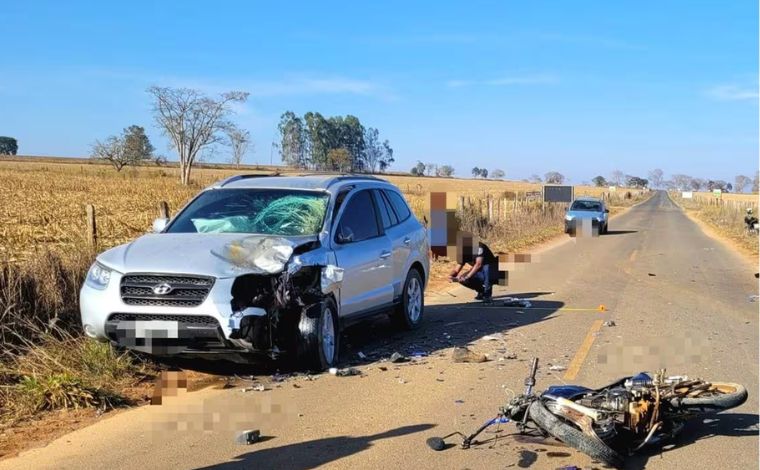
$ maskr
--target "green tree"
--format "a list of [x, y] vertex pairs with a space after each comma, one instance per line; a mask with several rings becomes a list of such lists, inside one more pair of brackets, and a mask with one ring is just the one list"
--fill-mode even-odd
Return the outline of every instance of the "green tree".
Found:
[[291, 111], [286, 111], [281, 117], [278, 127], [280, 133], [281, 143], [280, 147], [283, 163], [289, 166], [300, 168], [306, 168], [309, 162], [307, 157], [306, 144], [307, 133], [302, 119], [296, 115]]
[[475, 178], [479, 177], [481, 174], [481, 169], [478, 167], [473, 167], [471, 171], [472, 176]]
[[332, 171], [345, 172], [350, 171], [352, 163], [352, 157], [350, 152], [344, 148], [338, 148], [328, 150], [328, 165], [327, 169]]
[[136, 125], [131, 125], [123, 130], [122, 136], [124, 144], [124, 149], [125, 157], [130, 164], [135, 164], [153, 159], [154, 148], [146, 134], [144, 128]]
[[497, 179], [502, 179], [505, 177], [505, 173], [503, 170], [499, 169], [495, 169], [490, 173], [492, 178]]
[[607, 181], [603, 176], [600, 175], [595, 177], [592, 180], [595, 186], [599, 187], [603, 187], [608, 186], [608, 182]]
[[443, 177], [451, 177], [455, 173], [455, 169], [450, 165], [441, 165], [438, 169], [437, 177], [438, 176]]
[[15, 138], [4, 136], [0, 136], [0, 155], [16, 155], [18, 150], [18, 146], [17, 141]]

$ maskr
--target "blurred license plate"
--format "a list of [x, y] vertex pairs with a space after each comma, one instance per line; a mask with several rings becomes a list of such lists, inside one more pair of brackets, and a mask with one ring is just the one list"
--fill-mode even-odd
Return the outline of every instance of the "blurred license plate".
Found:
[[148, 321], [134, 321], [134, 333], [136, 338], [161, 338], [174, 339], [178, 338], [178, 321], [173, 321], [152, 320]]

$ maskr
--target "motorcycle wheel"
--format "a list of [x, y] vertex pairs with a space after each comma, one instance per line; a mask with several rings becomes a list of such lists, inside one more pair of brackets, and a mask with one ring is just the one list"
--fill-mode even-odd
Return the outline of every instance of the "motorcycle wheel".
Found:
[[588, 435], [570, 424], [562, 420], [550, 412], [539, 399], [530, 404], [529, 413], [529, 417], [542, 429], [552, 436], [566, 444], [588, 455], [593, 459], [601, 461], [615, 468], [621, 468], [624, 461], [623, 457], [617, 452], [605, 444], [599, 439]]
[[748, 396], [748, 392], [743, 385], [732, 383], [720, 383], [716, 382], [711, 384], [712, 386], [695, 397], [676, 398], [677, 407], [691, 411], [716, 412], [737, 407], [743, 404], [746, 400]]

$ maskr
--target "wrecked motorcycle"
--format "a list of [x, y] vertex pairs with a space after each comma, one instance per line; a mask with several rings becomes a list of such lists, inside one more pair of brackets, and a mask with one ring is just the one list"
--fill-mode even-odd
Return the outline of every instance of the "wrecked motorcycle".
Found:
[[653, 375], [645, 373], [623, 378], [605, 387], [594, 389], [572, 385], [551, 386], [541, 394], [533, 394], [538, 366], [538, 359], [533, 359], [530, 374], [525, 380], [525, 393], [515, 397], [505, 406], [501, 407], [497, 416], [490, 420], [469, 436], [456, 432], [442, 438], [436, 437], [427, 439], [427, 444], [436, 451], [447, 448], [444, 439], [457, 435], [463, 437], [462, 448], [467, 449], [474, 443], [474, 439], [490, 426], [513, 421], [521, 433], [537, 432], [544, 437], [551, 436], [599, 461], [615, 467], [623, 466], [624, 457], [644, 447], [673, 438], [682, 430], [687, 420], [698, 415], [718, 412], [739, 406], [747, 400], [747, 388], [737, 383], [709, 382], [699, 379], [692, 380], [685, 376], [666, 376], [664, 369]]

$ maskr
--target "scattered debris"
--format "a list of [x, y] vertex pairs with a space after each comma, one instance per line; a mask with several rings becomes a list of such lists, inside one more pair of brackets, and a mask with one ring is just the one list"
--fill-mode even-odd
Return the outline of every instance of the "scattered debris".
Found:
[[262, 384], [257, 384], [241, 389], [242, 393], [253, 391], [260, 392], [267, 391], [266, 387]]
[[407, 362], [408, 358], [405, 356], [397, 352], [395, 352], [390, 356], [389, 361], [392, 363], [400, 363]]
[[405, 384], [408, 382], [405, 379], [401, 378], [399, 378], [398, 381], [399, 384]]
[[[331, 368], [330, 373], [334, 375], [343, 377], [348, 376], [357, 376], [362, 374], [362, 373], [359, 369], [353, 368], [349, 368], [339, 369]], [[335, 372], [332, 371], [334, 370]]]
[[517, 355], [514, 353], [510, 353], [505, 356], [505, 358], [510, 360], [517, 359]]
[[465, 403], [464, 400], [458, 399], [460, 400], [455, 400], [454, 403], [457, 404], [463, 404]]
[[603, 326], [608, 327], [612, 327], [616, 326], [616, 322], [613, 320], [608, 320], [603, 323]]
[[246, 430], [239, 433], [236, 439], [237, 444], [245, 445], [249, 445], [255, 443], [259, 441], [261, 436], [259, 430]]
[[365, 360], [367, 359], [367, 356], [361, 351], [357, 353], [357, 355], [360, 359]]
[[525, 308], [531, 308], [532, 304], [529, 300], [511, 297], [508, 297], [503, 300], [503, 306], [517, 306]]
[[482, 354], [478, 354], [465, 347], [458, 347], [453, 350], [452, 354], [452, 358], [453, 362], [460, 363], [479, 363], [486, 362], [488, 359], [486, 355]]
[[428, 353], [424, 351], [415, 351], [411, 353], [411, 356], [414, 358], [422, 358], [428, 356]]
[[648, 276], [653, 277], [654, 277], [657, 275], [653, 273], [648, 273]]
[[757, 302], [760, 300], [760, 296], [758, 295], [750, 295], [749, 298], [749, 302]]
[[384, 366], [379, 366], [378, 368], [379, 370], [384, 372], [388, 370], [388, 368]]
[[554, 371], [564, 371], [568, 368], [567, 367], [558, 365], [551, 365], [549, 368], [549, 370]]
[[452, 326], [467, 323], [466, 321], [456, 321], [454, 322], [450, 322], [445, 324], [444, 326]]
[[493, 335], [486, 335], [481, 338], [481, 341], [498, 341], [503, 339], [504, 338], [500, 336], [502, 335], [495, 334]]
[[290, 377], [288, 374], [281, 374], [277, 373], [271, 376], [271, 381], [279, 383], [279, 382], [283, 382], [286, 380]]

